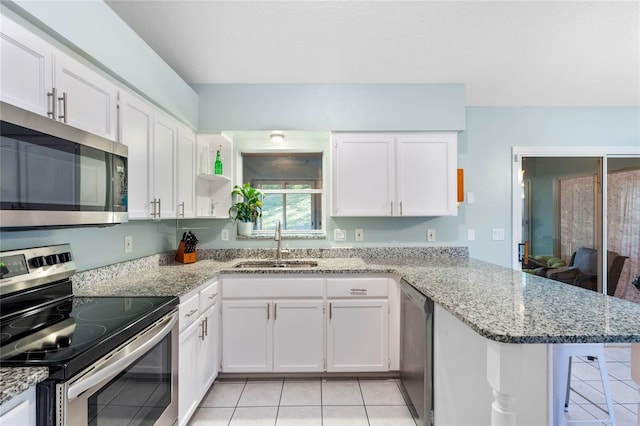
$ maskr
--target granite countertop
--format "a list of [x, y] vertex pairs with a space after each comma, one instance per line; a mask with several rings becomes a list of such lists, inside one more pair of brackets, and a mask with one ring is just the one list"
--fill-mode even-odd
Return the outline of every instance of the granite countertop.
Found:
[[295, 259], [318, 261], [318, 268], [234, 269], [234, 265], [249, 259], [237, 259], [224, 261], [204, 260], [185, 265], [174, 262], [146, 271], [74, 288], [74, 294], [90, 296], [129, 295], [169, 295], [182, 296], [203, 284], [217, 274], [278, 274], [385, 273], [398, 275], [462, 321], [485, 338], [504, 343], [585, 343], [608, 342], [640, 342], [640, 304], [602, 295], [573, 286], [461, 256], [436, 258], [410, 257], [362, 257]]
[[0, 368], [0, 404], [3, 404], [12, 398], [27, 390], [31, 387], [44, 380], [48, 377], [48, 369], [45, 367], [16, 367], [4, 368]]

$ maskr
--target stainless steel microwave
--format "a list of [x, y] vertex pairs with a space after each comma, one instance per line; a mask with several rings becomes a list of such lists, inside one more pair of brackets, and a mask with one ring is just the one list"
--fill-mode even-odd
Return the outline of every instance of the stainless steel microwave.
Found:
[[0, 229], [104, 225], [111, 225], [127, 221], [127, 162], [128, 150], [126, 146], [5, 103], [0, 104]]

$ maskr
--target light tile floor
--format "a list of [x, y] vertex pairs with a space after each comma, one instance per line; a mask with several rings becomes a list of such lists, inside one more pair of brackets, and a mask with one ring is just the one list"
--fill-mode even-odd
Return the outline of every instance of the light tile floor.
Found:
[[[586, 420], [582, 425], [608, 425], [609, 423], [595, 422], [588, 422], [588, 420], [607, 418], [606, 405], [597, 361], [590, 361], [585, 357], [578, 357], [573, 359], [572, 368], [570, 403], [566, 417], [571, 420]], [[605, 347], [605, 356], [614, 407], [614, 412], [617, 426], [636, 426], [640, 425], [638, 418], [638, 401], [640, 396], [637, 387], [631, 378], [630, 367], [630, 345], [612, 345]]]
[[220, 425], [239, 426], [259, 426], [263, 425], [280, 426], [415, 426], [416, 424], [405, 402], [395, 379], [293, 379], [288, 378], [268, 380], [217, 380], [203, 400], [190, 422], [191, 426], [216, 426]]
[[[287, 379], [266, 380], [217, 380], [203, 400], [190, 422], [189, 426], [259, 426], [263, 425], [278, 426], [349, 426], [353, 425], [386, 426], [416, 426], [400, 392], [397, 381], [393, 379]], [[617, 345], [604, 348], [613, 400], [617, 426], [637, 426], [639, 393], [630, 375], [630, 346]], [[573, 358], [570, 403], [567, 418], [574, 420], [591, 420], [605, 417], [606, 406], [597, 363], [586, 358]], [[580, 424], [591, 426], [608, 424], [594, 421]]]

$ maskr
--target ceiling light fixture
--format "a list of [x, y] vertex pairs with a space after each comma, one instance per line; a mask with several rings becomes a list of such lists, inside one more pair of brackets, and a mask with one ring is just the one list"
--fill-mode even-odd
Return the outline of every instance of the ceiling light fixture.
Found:
[[281, 131], [273, 131], [270, 136], [270, 138], [271, 142], [276, 143], [280, 143], [284, 141], [285, 136], [283, 132]]

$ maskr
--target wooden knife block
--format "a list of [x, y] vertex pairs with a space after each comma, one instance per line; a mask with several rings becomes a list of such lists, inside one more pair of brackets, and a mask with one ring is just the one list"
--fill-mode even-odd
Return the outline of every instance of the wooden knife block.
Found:
[[185, 245], [183, 241], [180, 241], [178, 249], [176, 253], [176, 261], [182, 263], [188, 264], [189, 263], [195, 263], [197, 259], [196, 258], [196, 253], [195, 251], [191, 253], [185, 253]]

